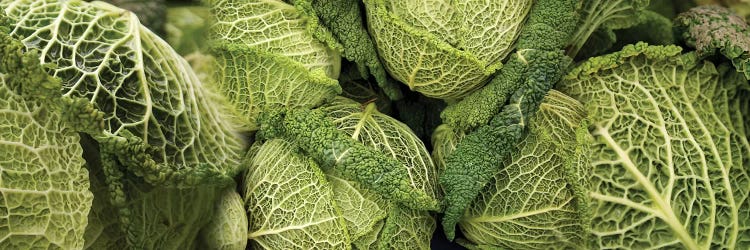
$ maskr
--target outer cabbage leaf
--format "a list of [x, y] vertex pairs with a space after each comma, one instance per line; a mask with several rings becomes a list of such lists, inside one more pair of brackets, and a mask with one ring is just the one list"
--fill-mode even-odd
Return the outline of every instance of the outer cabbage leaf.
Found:
[[247, 240], [248, 221], [243, 201], [233, 185], [223, 191], [222, 192], [218, 201], [215, 205], [214, 214], [209, 224], [201, 230], [201, 240], [205, 247], [209, 249], [228, 250], [246, 250]]
[[429, 97], [444, 99], [458, 99], [482, 86], [493, 73], [502, 66], [501, 62], [510, 52], [533, 2], [526, 0], [511, 0], [500, 3], [480, 1], [445, 1], [441, 0], [409, 1], [365, 0], [369, 28], [380, 56], [386, 68], [394, 78], [404, 83], [412, 89]]
[[529, 123], [529, 132], [517, 146], [517, 150], [511, 153], [511, 157], [499, 164], [503, 166], [465, 212], [459, 223], [460, 229], [468, 240], [482, 248], [525, 249], [575, 249], [587, 244], [589, 223], [588, 204], [586, 194], [588, 190], [586, 175], [589, 166], [584, 157], [585, 143], [578, 139], [577, 133], [587, 134], [587, 130], [582, 121], [585, 116], [582, 104], [573, 99], [553, 90], [545, 98], [538, 111]]
[[58, 66], [48, 72], [62, 79], [62, 96], [67, 97], [78, 97], [87, 99], [94, 107], [104, 113], [105, 130], [103, 135], [95, 137], [103, 144], [103, 148], [112, 148], [119, 151], [107, 152], [124, 167], [151, 183], [186, 187], [201, 183], [220, 185], [228, 182], [238, 170], [242, 143], [231, 130], [231, 126], [219, 111], [215, 96], [203, 87], [187, 63], [162, 40], [140, 24], [135, 14], [101, 2], [88, 3], [74, 0], [13, 1], [5, 0], [0, 3], [12, 24], [11, 35], [22, 40], [27, 48], [41, 50], [40, 60], [45, 63], [52, 62]]
[[694, 53], [680, 55], [681, 48], [674, 46], [650, 46], [640, 43], [627, 46], [617, 53], [590, 59], [572, 71], [562, 83], [561, 89], [585, 104], [591, 124], [589, 128], [591, 136], [589, 158], [593, 169], [591, 197], [594, 214], [592, 228], [596, 248], [631, 248], [744, 249], [750, 247], [750, 222], [746, 219], [750, 211], [750, 175], [747, 163], [750, 152], [747, 139], [747, 92], [746, 81], [723, 65], [719, 72], [712, 63], [698, 60]]
[[378, 249], [416, 249], [427, 250], [431, 249], [430, 245], [430, 241], [437, 226], [436, 220], [433, 215], [426, 211], [421, 211], [410, 209], [400, 206], [394, 206], [390, 211], [377, 241]]
[[375, 244], [378, 242], [378, 237], [383, 228], [385, 221], [380, 219], [374, 226], [372, 231], [365, 235], [361, 237], [352, 243], [354, 249], [378, 249], [379, 244]]
[[350, 238], [353, 242], [358, 240], [362, 237], [373, 232], [377, 235], [381, 229], [376, 227], [377, 223], [381, 222], [386, 218], [390, 203], [382, 197], [371, 191], [362, 187], [361, 184], [338, 177], [334, 172], [326, 175], [334, 194], [333, 198], [337, 204], [343, 218], [346, 222]]
[[84, 244], [84, 232], [88, 222], [87, 217], [92, 204], [93, 196], [89, 189], [89, 183], [78, 135], [70, 124], [66, 123], [61, 108], [62, 103], [58, 91], [60, 87], [60, 79], [53, 78], [45, 72], [46, 68], [39, 63], [36, 51], [27, 51], [21, 43], [7, 35], [8, 29], [1, 28], [0, 33], [0, 114], [0, 199], [0, 249], [81, 249]]
[[249, 169], [244, 180], [244, 198], [250, 227], [248, 235], [253, 249], [351, 249], [346, 223], [340, 213], [334, 200], [334, 194], [324, 175], [312, 159], [300, 153], [298, 148], [292, 144], [283, 140], [276, 139], [267, 141], [258, 149], [250, 163]]

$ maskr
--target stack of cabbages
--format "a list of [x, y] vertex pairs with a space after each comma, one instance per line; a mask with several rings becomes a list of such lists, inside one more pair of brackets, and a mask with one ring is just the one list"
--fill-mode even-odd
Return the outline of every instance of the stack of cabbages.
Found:
[[465, 0], [244, 0], [160, 1], [0, 0], [0, 211], [0, 249], [425, 249], [449, 246], [482, 249], [750, 249], [750, 27], [744, 16], [750, 16], [750, 4], [736, 0], [669, 1], [659, 0]]

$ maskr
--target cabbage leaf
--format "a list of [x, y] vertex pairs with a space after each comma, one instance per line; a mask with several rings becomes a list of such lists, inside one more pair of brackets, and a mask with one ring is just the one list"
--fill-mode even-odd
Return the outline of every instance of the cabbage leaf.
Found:
[[249, 225], [248, 236], [252, 248], [265, 249], [352, 249], [345, 221], [341, 215], [333, 198], [334, 194], [330, 185], [316, 163], [311, 158], [306, 156], [292, 143], [280, 139], [268, 140], [257, 148], [244, 180], [243, 190]]
[[581, 103], [559, 92], [553, 90], [548, 93], [535, 115], [529, 122], [529, 131], [508, 159], [498, 164], [503, 166], [468, 208], [459, 222], [459, 227], [470, 244], [483, 248], [524, 249], [575, 249], [588, 243], [590, 217], [587, 198], [589, 167], [585, 154], [586, 150], [585, 143], [578, 134], [588, 134], [584, 123], [585, 113]]
[[4, 0], [0, 5], [11, 22], [11, 35], [22, 41], [27, 48], [40, 50], [40, 62], [57, 64], [48, 73], [62, 80], [61, 96], [87, 99], [97, 109], [104, 113], [104, 133], [95, 137], [102, 145], [102, 150], [109, 148], [117, 151], [108, 153], [126, 168], [151, 183], [187, 187], [200, 183], [227, 184], [238, 171], [240, 152], [243, 145], [220, 110], [216, 96], [205, 88], [184, 60], [159, 37], [140, 24], [135, 14], [102, 2], [95, 2], [44, 0], [40, 1]]
[[748, 97], [747, 80], [729, 66], [699, 60], [695, 52], [680, 54], [682, 48], [675, 46], [648, 46], [643, 43], [625, 46], [621, 52], [590, 59], [572, 71], [561, 84], [562, 90], [584, 103], [591, 124], [589, 130], [592, 137], [588, 156], [592, 170], [590, 197], [593, 211], [592, 226], [595, 248], [628, 248], [743, 249], [750, 246], [750, 221], [747, 217], [750, 212], [750, 146], [747, 135]]
[[502, 66], [501, 61], [510, 53], [531, 8], [532, 0], [510, 0], [499, 3], [483, 1], [446, 1], [442, 0], [416, 1], [365, 0], [366, 11], [369, 28], [379, 54], [388, 72], [396, 79], [407, 85], [411, 89], [430, 97], [444, 99], [458, 99], [481, 87], [494, 72]]
[[49, 76], [45, 71], [49, 65], [40, 64], [36, 50], [27, 51], [20, 42], [7, 35], [8, 30], [3, 27], [0, 31], [0, 114], [0, 201], [0, 213], [2, 217], [0, 224], [0, 249], [81, 249], [84, 244], [84, 234], [88, 221], [87, 217], [92, 204], [93, 196], [89, 189], [89, 178], [82, 155], [84, 151], [79, 144], [79, 137], [75, 130], [78, 123], [68, 123], [72, 117], [65, 117], [63, 99], [59, 96], [60, 80]]

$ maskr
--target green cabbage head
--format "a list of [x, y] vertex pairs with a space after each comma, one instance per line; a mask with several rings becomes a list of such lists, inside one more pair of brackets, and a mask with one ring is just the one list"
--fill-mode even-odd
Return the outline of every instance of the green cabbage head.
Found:
[[[317, 248], [336, 249], [430, 249], [430, 239], [437, 225], [432, 212], [408, 208], [387, 199], [365, 183], [353, 181], [338, 169], [321, 167], [312, 157], [293, 142], [283, 139], [272, 139], [255, 145], [251, 150], [248, 171], [244, 178], [243, 193], [250, 227], [248, 237], [252, 246], [261, 249]], [[406, 125], [377, 111], [375, 104], [364, 105], [342, 97], [338, 97], [320, 108], [330, 118], [338, 129], [359, 143], [399, 162], [398, 167], [402, 167], [409, 175], [408, 181], [410, 186], [436, 199], [440, 197], [440, 191], [437, 185], [437, 171], [424, 145]]]
[[403, 1], [393, 0], [365, 0], [369, 28], [376, 44], [377, 50], [387, 69], [394, 78], [409, 86], [412, 90], [417, 91], [429, 97], [445, 99], [458, 99], [482, 86], [491, 75], [502, 66], [501, 61], [510, 53], [534, 1], [528, 0], [459, 1], [437, 0]]
[[212, 21], [209, 33], [214, 43], [210, 54], [215, 57], [214, 72], [215, 87], [233, 106], [232, 116], [243, 130], [257, 130], [257, 116], [263, 111], [275, 108], [314, 108], [342, 92], [337, 80], [340, 73], [341, 63], [340, 46], [328, 30], [318, 24], [318, 20], [303, 0], [292, 3], [278, 0], [240, 1], [217, 0], [209, 2]]
[[590, 124], [588, 128], [590, 136], [587, 157], [590, 162], [591, 186], [588, 196], [591, 200], [593, 249], [748, 249], [750, 245], [750, 146], [748, 142], [748, 85], [743, 75], [734, 70], [729, 63], [718, 65], [699, 59], [694, 52], [681, 54], [681, 46], [650, 46], [640, 43], [626, 46], [620, 52], [590, 59], [572, 71], [561, 84], [561, 89], [584, 104]]

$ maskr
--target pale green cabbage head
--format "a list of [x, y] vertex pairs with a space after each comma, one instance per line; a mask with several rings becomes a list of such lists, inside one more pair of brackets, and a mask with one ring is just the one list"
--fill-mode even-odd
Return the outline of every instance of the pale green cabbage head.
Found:
[[392, 0], [365, 0], [369, 28], [376, 44], [378, 52], [388, 71], [392, 76], [412, 89], [429, 97], [445, 99], [458, 99], [482, 86], [493, 73], [502, 66], [501, 61], [511, 52], [533, 2], [528, 0], [458, 1], [436, 0], [404, 1]]
[[[189, 186], [207, 180], [191, 171], [200, 170], [207, 175], [227, 180], [236, 173], [243, 144], [222, 112], [219, 98], [204, 87], [185, 60], [176, 53], [166, 42], [141, 24], [135, 14], [103, 2], [94, 2], [45, 0], [41, 1], [3, 0], [0, 4], [11, 24], [11, 36], [22, 41], [27, 48], [40, 50], [40, 62], [56, 64], [48, 73], [62, 80], [61, 96], [87, 99], [97, 109], [103, 112], [104, 130], [98, 141], [124, 147], [112, 152], [120, 163], [151, 183], [168, 183], [175, 186]], [[127, 151], [123, 144], [131, 144]]]
[[588, 190], [588, 162], [585, 156], [585, 145], [581, 142], [578, 133], [587, 133], [584, 121], [585, 113], [581, 103], [559, 92], [552, 90], [545, 98], [534, 117], [530, 120], [529, 131], [508, 159], [499, 164], [503, 166], [493, 177], [477, 198], [468, 207], [458, 224], [466, 239], [465, 244], [493, 248], [516, 249], [575, 249], [588, 243], [589, 224], [588, 203], [584, 193]]
[[591, 189], [587, 195], [591, 198], [593, 247], [598, 249], [627, 248], [634, 249], [657, 248], [692, 249], [747, 249], [750, 245], [750, 150], [748, 141], [749, 87], [743, 76], [727, 64], [716, 66], [710, 62], [699, 59], [694, 52], [681, 54], [681, 48], [676, 46], [650, 46], [640, 43], [626, 46], [620, 52], [590, 59], [572, 71], [561, 84], [561, 89], [584, 104], [590, 124], [589, 152]]
[[277, 0], [239, 1], [216, 0], [210, 2], [211, 19], [210, 35], [214, 43], [210, 53], [216, 58], [214, 77], [214, 87], [232, 103], [234, 120], [245, 130], [257, 130], [257, 118], [261, 111], [274, 108], [311, 108], [316, 107], [340, 93], [341, 89], [337, 82], [341, 69], [340, 45], [326, 29], [317, 24], [317, 16], [298, 5]]
[[[430, 239], [436, 227], [435, 217], [429, 212], [411, 209], [389, 202], [361, 185], [338, 177], [337, 173], [332, 171], [326, 173], [333, 186], [336, 201], [339, 205], [348, 227], [354, 246], [363, 249], [430, 249]], [[361, 104], [343, 97], [337, 97], [331, 102], [319, 108], [331, 117], [339, 129], [369, 147], [397, 160], [406, 168], [409, 174], [411, 185], [437, 199], [442, 196], [437, 182], [438, 172], [424, 144], [406, 125], [393, 118], [379, 112], [374, 104]]]
[[[0, 6], [9, 27], [10, 35], [30, 51], [38, 51], [37, 60], [52, 64], [45, 72], [60, 79], [61, 86], [53, 90], [50, 95], [66, 99], [75, 99], [75, 107], [66, 112], [86, 112], [72, 119], [82, 126], [86, 121], [100, 126], [83, 130], [78, 126], [71, 128], [82, 132], [80, 144], [77, 138], [59, 139], [39, 137], [52, 143], [63, 142], [69, 145], [64, 155], [47, 154], [44, 159], [56, 159], [66, 164], [84, 164], [78, 157], [66, 159], [65, 155], [85, 155], [90, 173], [90, 182], [80, 183], [86, 175], [75, 168], [54, 172], [66, 173], [65, 182], [76, 187], [60, 197], [61, 202], [80, 188], [88, 189], [88, 183], [96, 197], [92, 204], [82, 191], [75, 199], [55, 204], [69, 210], [59, 214], [55, 206], [45, 210], [72, 218], [88, 216], [63, 233], [56, 233], [55, 237], [79, 235], [85, 227], [85, 239], [68, 248], [89, 248], [184, 249], [193, 247], [199, 230], [210, 221], [216, 199], [223, 188], [239, 170], [243, 142], [222, 113], [220, 98], [205, 88], [186, 62], [163, 40], [141, 24], [135, 14], [102, 2], [43, 0], [39, 1], [1, 0]], [[49, 121], [45, 133], [62, 130], [54, 127], [54, 121]], [[70, 145], [82, 146], [88, 150], [82, 153]], [[69, 219], [60, 219], [49, 224], [64, 223]], [[33, 124], [15, 121], [9, 124]], [[43, 225], [40, 221], [25, 225]], [[37, 219], [46, 218], [40, 213]]]
[[[252, 147], [248, 173], [244, 180], [244, 196], [250, 228], [249, 233], [251, 245], [265, 249], [281, 249], [300, 246], [305, 249], [316, 248], [403, 249], [430, 249], [430, 239], [437, 225], [434, 216], [431, 212], [409, 209], [389, 201], [362, 184], [345, 178], [334, 168], [328, 168], [322, 171], [316, 162], [301, 149], [289, 141], [274, 139]], [[320, 107], [339, 129], [356, 140], [397, 161], [409, 172], [410, 185], [437, 199], [441, 196], [437, 183], [437, 171], [424, 145], [406, 125], [377, 111], [374, 104], [364, 105], [342, 97], [337, 97], [332, 102]]]

